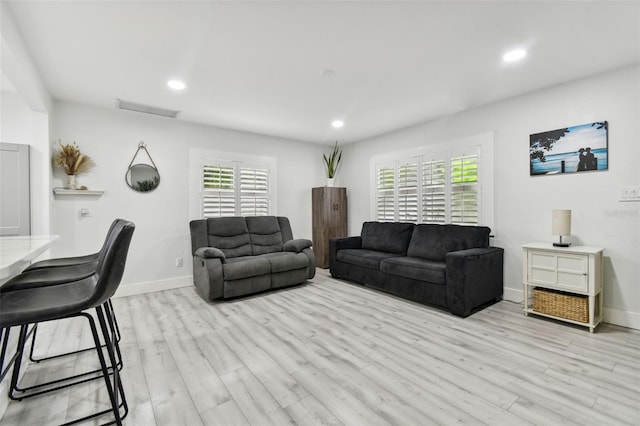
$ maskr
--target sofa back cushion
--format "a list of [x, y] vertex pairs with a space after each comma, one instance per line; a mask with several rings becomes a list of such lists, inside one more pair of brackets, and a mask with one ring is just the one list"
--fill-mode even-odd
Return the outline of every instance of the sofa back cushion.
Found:
[[415, 225], [410, 223], [384, 222], [364, 222], [361, 234], [362, 243], [361, 248], [365, 249], [397, 254], [405, 255]]
[[246, 217], [246, 221], [251, 245], [252, 255], [258, 255], [282, 251], [283, 249], [283, 235], [278, 218], [274, 216], [256, 216], [254, 217]]
[[481, 226], [442, 225], [434, 224], [420, 224], [415, 227], [407, 252], [407, 256], [426, 259], [436, 261], [444, 261], [445, 257], [448, 252], [463, 250], [474, 248], [484, 248], [489, 247], [489, 240], [490, 228]]

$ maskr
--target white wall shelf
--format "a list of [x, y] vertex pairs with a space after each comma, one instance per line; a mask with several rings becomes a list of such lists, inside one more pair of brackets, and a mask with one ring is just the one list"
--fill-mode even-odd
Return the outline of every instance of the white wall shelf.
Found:
[[95, 196], [100, 197], [106, 191], [102, 190], [74, 190], [62, 188], [53, 188], [54, 195], [59, 196]]

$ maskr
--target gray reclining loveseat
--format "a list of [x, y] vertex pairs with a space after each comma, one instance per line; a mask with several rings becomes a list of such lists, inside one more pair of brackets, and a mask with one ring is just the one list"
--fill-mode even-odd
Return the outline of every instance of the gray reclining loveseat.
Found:
[[190, 222], [193, 262], [193, 282], [202, 298], [208, 301], [238, 297], [270, 289], [290, 286], [303, 283], [315, 276], [315, 256], [311, 248], [312, 242], [306, 239], [293, 239], [289, 218], [272, 216], [259, 216], [255, 217], [229, 217], [194, 220]]

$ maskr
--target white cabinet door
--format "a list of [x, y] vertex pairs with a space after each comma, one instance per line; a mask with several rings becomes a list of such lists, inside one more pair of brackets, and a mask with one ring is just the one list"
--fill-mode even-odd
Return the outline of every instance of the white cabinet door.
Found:
[[25, 145], [6, 143], [0, 143], [0, 236], [13, 236], [30, 235], [30, 213], [29, 146]]
[[566, 291], [586, 293], [588, 290], [588, 256], [568, 254], [561, 254], [539, 251], [529, 251], [528, 268], [528, 278], [530, 283]]

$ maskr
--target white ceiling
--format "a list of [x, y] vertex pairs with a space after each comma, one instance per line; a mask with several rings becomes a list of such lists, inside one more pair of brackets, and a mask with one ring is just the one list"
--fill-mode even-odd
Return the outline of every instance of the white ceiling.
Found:
[[[640, 62], [640, 1], [549, 2], [533, 1], [278, 1], [139, 1], [28, 1], [8, 3], [14, 18], [54, 99], [114, 108], [116, 98], [181, 111], [177, 119], [299, 140], [326, 143], [354, 141], [491, 102], [596, 73]], [[502, 53], [516, 47], [525, 47], [529, 54], [522, 62], [508, 65], [501, 62]], [[188, 88], [179, 94], [167, 88], [166, 80], [177, 77], [187, 82]], [[346, 123], [342, 129], [331, 129], [330, 122], [338, 117]], [[330, 78], [322, 75], [326, 68], [335, 72]]]

